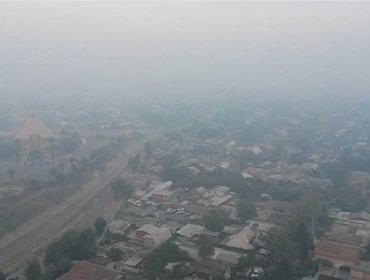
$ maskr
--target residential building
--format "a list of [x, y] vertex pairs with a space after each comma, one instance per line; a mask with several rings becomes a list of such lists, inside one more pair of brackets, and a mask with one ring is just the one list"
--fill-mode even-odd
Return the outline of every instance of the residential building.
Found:
[[105, 268], [105, 267], [94, 264], [90, 262], [84, 261], [78, 261], [74, 263], [74, 264], [71, 270], [62, 276], [56, 279], [59, 280], [122, 280], [126, 279], [123, 273]]

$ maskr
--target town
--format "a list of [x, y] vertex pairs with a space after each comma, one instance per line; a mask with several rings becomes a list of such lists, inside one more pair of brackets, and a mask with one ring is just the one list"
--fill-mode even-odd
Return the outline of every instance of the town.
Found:
[[[122, 124], [113, 126], [107, 122], [94, 129], [112, 137], [116, 144], [109, 143], [110, 149], [115, 153], [139, 142], [143, 143], [141, 149], [131, 154], [127, 160], [127, 167], [121, 166], [103, 189], [98, 192], [74, 220], [55, 232], [58, 237], [45, 241], [45, 253], [35, 250], [25, 256], [26, 268], [14, 276], [27, 279], [305, 279], [367, 279], [370, 274], [370, 219], [368, 198], [370, 182], [368, 132], [364, 126], [369, 114], [361, 110], [362, 104], [353, 103], [350, 111], [357, 111], [350, 119], [344, 106], [340, 114], [326, 107], [317, 110], [311, 115], [312, 105], [295, 104], [299, 110], [277, 104], [251, 106], [246, 103], [237, 107], [225, 108], [218, 106], [199, 117], [203, 108], [189, 109], [196, 118], [183, 118], [172, 104], [149, 106], [146, 112], [137, 112], [128, 117], [117, 114], [113, 123]], [[50, 150], [40, 143], [50, 143], [50, 138], [61, 139], [39, 119], [32, 117], [14, 134], [22, 155], [43, 154], [38, 161], [30, 161], [29, 157], [19, 156], [16, 160], [23, 169], [27, 164], [33, 167], [49, 166], [67, 156], [56, 156], [53, 160], [49, 158]], [[66, 191], [74, 176], [92, 172], [99, 177], [107, 173], [108, 166], [119, 163], [117, 153], [112, 160], [108, 149], [105, 156], [96, 160], [81, 158], [76, 151], [72, 153], [74, 160], [67, 157], [63, 173], [68, 183], [60, 182], [52, 170], [49, 184], [65, 184]], [[21, 188], [24, 176], [8, 173], [3, 179], [8, 189], [3, 188], [3, 197], [22, 197], [23, 192], [60, 192], [43, 181], [27, 181], [25, 191]], [[70, 124], [70, 129], [79, 141], [78, 146], [84, 147], [96, 136], [84, 137]], [[159, 113], [168, 116], [168, 122], [153, 123]], [[317, 118], [321, 119], [321, 126], [309, 126]], [[144, 133], [158, 136], [147, 141]], [[3, 267], [13, 268], [7, 259]], [[330, 130], [325, 122], [330, 123]]]
[[76, 1], [0, 1], [0, 280], [370, 280], [370, 1], [193, 0], [167, 1], [150, 0]]

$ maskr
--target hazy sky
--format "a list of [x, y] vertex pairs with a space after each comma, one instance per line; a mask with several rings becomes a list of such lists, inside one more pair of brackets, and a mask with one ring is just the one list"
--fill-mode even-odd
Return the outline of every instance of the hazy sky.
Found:
[[370, 95], [370, 3], [345, 3], [321, 2], [301, 3], [285, 2], [277, 3], [183, 2], [149, 2], [73, 3], [69, 2], [11, 3], [0, 2], [0, 96], [35, 95], [141, 95], [158, 96], [162, 95], [187, 96], [234, 93], [243, 95], [280, 97], [285, 96], [350, 95]]

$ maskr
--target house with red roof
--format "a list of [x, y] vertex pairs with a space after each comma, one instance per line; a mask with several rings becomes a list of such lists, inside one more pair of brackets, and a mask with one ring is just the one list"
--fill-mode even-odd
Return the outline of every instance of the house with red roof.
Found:
[[59, 280], [122, 280], [126, 279], [124, 275], [120, 272], [113, 270], [108, 269], [102, 266], [97, 265], [87, 261], [77, 261], [69, 272], [56, 279]]

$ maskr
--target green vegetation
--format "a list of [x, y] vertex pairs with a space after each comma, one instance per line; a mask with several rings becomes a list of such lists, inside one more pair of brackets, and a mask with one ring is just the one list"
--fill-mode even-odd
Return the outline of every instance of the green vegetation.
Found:
[[117, 179], [111, 183], [111, 188], [113, 192], [115, 197], [120, 197], [129, 198], [135, 190], [134, 186], [130, 183], [122, 179]]
[[16, 143], [18, 142], [11, 142], [13, 143], [8, 143], [0, 144], [0, 161], [8, 161], [8, 160], [17, 158], [20, 152], [20, 146]]
[[256, 264], [256, 257], [254, 252], [252, 251], [250, 252], [249, 252], [247, 256], [241, 256], [243, 257], [239, 258], [238, 263], [235, 267], [235, 271], [238, 272], [242, 272], [252, 267]]
[[268, 268], [264, 273], [260, 279], [265, 280], [275, 280], [279, 279], [290, 280], [294, 280], [296, 279], [296, 275], [294, 270], [290, 263], [285, 259], [281, 261], [268, 267]]
[[322, 167], [322, 171], [323, 175], [331, 180], [334, 186], [333, 189], [331, 189], [325, 194], [328, 200], [332, 202], [334, 206], [339, 208], [345, 211], [350, 211], [354, 212], [359, 211], [366, 211], [368, 205], [366, 197], [364, 197], [360, 189], [354, 188], [350, 186], [350, 177], [351, 173], [349, 168], [342, 163], [337, 163], [335, 164], [327, 164]]
[[105, 229], [107, 225], [107, 223], [105, 219], [101, 217], [97, 217], [99, 218], [96, 218], [94, 225], [95, 233], [97, 236], [101, 236], [104, 232]]
[[146, 157], [150, 157], [152, 156], [154, 151], [153, 146], [151, 142], [147, 142], [144, 147], [145, 153], [148, 156]]
[[95, 256], [96, 252], [95, 241], [95, 234], [93, 229], [87, 228], [80, 232], [73, 230], [66, 232], [61, 238], [50, 244], [46, 250], [44, 262], [47, 267], [49, 267], [49, 274], [56, 277], [64, 273], [70, 269], [72, 260], [83, 260], [88, 259]]
[[11, 168], [7, 170], [7, 174], [9, 178], [9, 179], [13, 180], [16, 173], [16, 171], [12, 168]]
[[243, 200], [238, 201], [237, 208], [238, 216], [243, 222], [250, 219], [254, 218], [256, 215], [257, 214], [256, 209], [253, 203], [246, 199], [241, 199]]
[[312, 268], [313, 264], [310, 255], [310, 251], [313, 250], [313, 237], [317, 236], [327, 229], [331, 223], [326, 207], [320, 202], [316, 196], [308, 195], [296, 203], [295, 208], [292, 213], [293, 215], [289, 224], [286, 228], [276, 229], [267, 236], [266, 241], [266, 245], [271, 251], [277, 263], [273, 265], [266, 271], [266, 275], [261, 279], [294, 279], [295, 275], [304, 276], [307, 269]]
[[207, 228], [212, 231], [221, 231], [228, 223], [228, 218], [226, 213], [222, 211], [214, 210], [212, 210], [210, 211], [204, 215], [204, 222]]
[[2, 272], [0, 272], [0, 280], [6, 280], [7, 276], [8, 275]]
[[27, 280], [39, 280], [41, 276], [41, 270], [40, 263], [36, 260], [32, 260], [27, 266], [24, 272], [25, 276], [26, 276]]
[[332, 262], [326, 259], [325, 259], [318, 258], [314, 260], [315, 265], [318, 269], [319, 266], [323, 266], [328, 268], [332, 268], [334, 266]]
[[201, 236], [199, 242], [198, 254], [203, 258], [204, 258], [213, 254], [214, 252], [214, 245], [212, 241], [208, 238], [205, 236]]
[[114, 248], [110, 249], [107, 253], [108, 258], [112, 260], [113, 261], [118, 261], [122, 260], [122, 258], [123, 254], [121, 250], [117, 248]]
[[255, 178], [245, 178], [238, 172], [215, 171], [209, 172], [203, 170], [197, 174], [191, 174], [186, 168], [175, 166], [179, 163], [176, 156], [172, 155], [161, 159], [160, 162], [163, 166], [163, 169], [161, 173], [161, 179], [165, 181], [170, 180], [176, 185], [181, 186], [190, 186], [194, 188], [202, 186], [209, 188], [219, 185], [229, 186], [233, 192], [237, 193], [240, 198], [246, 198], [252, 201], [259, 199], [262, 193], [268, 193], [275, 199], [290, 202], [295, 202], [304, 195], [304, 186], [286, 182], [275, 184], [271, 184]]
[[111, 241], [127, 241], [128, 239], [129, 238], [125, 235], [117, 233], [113, 233], [109, 231], [107, 231], [105, 235], [105, 239], [104, 242], [109, 244], [113, 242]]
[[186, 134], [204, 140], [214, 138], [218, 138], [223, 135], [222, 130], [219, 128], [210, 126], [208, 123], [204, 123], [199, 121], [193, 121], [191, 124], [185, 131]]
[[364, 250], [361, 255], [361, 259], [365, 261], [370, 261], [370, 243], [366, 245], [364, 249]]
[[56, 155], [60, 156], [72, 153], [77, 150], [80, 144], [81, 144], [81, 140], [77, 133], [70, 135], [67, 137], [61, 138], [56, 144], [54, 149], [56, 154]]
[[145, 261], [144, 267], [145, 273], [150, 279], [155, 279], [158, 277], [162, 279], [161, 277], [164, 273], [164, 268], [167, 263], [172, 262], [186, 261], [190, 260], [189, 255], [185, 252], [180, 250], [176, 244], [169, 240], [161, 245], [159, 248], [152, 252], [149, 256]]
[[128, 142], [127, 138], [125, 138], [127, 137], [123, 135], [119, 135], [115, 137], [111, 140], [110, 146], [114, 149], [119, 148], [127, 144]]
[[139, 165], [140, 163], [140, 155], [138, 154], [135, 156], [130, 158], [128, 162], [128, 166], [133, 170], [135, 171]]
[[264, 136], [266, 133], [266, 128], [261, 125], [261, 123], [253, 123], [244, 128], [237, 136], [238, 140], [246, 144], [256, 144], [261, 141]]

